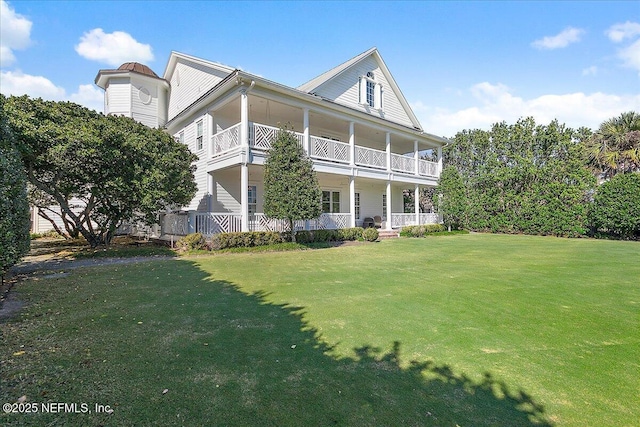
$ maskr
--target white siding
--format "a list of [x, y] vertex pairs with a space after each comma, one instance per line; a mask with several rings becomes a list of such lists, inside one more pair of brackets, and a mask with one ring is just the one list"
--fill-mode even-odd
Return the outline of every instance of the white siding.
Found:
[[213, 68], [208, 67], [179, 58], [170, 80], [171, 88], [171, 94], [169, 102], [168, 115], [169, 120], [173, 118], [185, 108], [190, 105], [205, 93], [212, 88], [228, 75], [227, 72]]
[[[136, 120], [150, 127], [155, 128], [159, 127], [158, 118], [158, 103], [159, 89], [157, 84], [152, 84], [151, 82], [132, 77], [130, 86], [131, 90], [130, 94], [131, 98], [132, 117]], [[149, 93], [150, 99], [146, 101], [144, 92], [141, 92], [145, 90]]]
[[[194, 117], [193, 121], [173, 135], [177, 139], [181, 131], [184, 131], [184, 142], [191, 152], [195, 153], [199, 159], [195, 162], [196, 170], [193, 175], [198, 188], [196, 194], [189, 205], [183, 208], [190, 210], [208, 211], [208, 198], [207, 187], [208, 173], [206, 172], [207, 154], [207, 144], [211, 142], [207, 138], [208, 133], [206, 115]], [[199, 120], [203, 120], [203, 146], [201, 150], [196, 150], [196, 124]]]
[[106, 90], [107, 94], [106, 99], [107, 104], [105, 110], [105, 114], [115, 114], [124, 115], [131, 118], [131, 86], [129, 78], [114, 78], [110, 80]]
[[[396, 95], [393, 91], [389, 83], [386, 79], [373, 56], [370, 56], [357, 64], [341, 73], [334, 78], [320, 85], [315, 91], [318, 95], [331, 99], [340, 104], [367, 111], [374, 115], [393, 121], [406, 126], [413, 127], [413, 124]], [[359, 78], [366, 75], [368, 71], [373, 71], [376, 82], [381, 84], [383, 93], [383, 103], [382, 114], [375, 109], [363, 106], [359, 104]]]
[[[240, 185], [240, 171], [237, 167], [229, 170], [216, 171], [214, 174], [214, 200], [212, 208], [212, 212], [221, 212], [240, 213], [241, 209], [240, 200], [240, 194], [241, 190]], [[262, 199], [263, 189], [259, 189], [259, 199]]]

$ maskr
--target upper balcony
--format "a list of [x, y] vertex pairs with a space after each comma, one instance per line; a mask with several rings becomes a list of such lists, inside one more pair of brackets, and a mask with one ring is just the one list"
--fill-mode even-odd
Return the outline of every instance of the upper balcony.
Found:
[[[408, 176], [438, 180], [440, 169], [439, 163], [420, 159], [417, 152], [406, 154], [394, 153], [354, 144], [353, 147], [348, 143], [338, 141], [310, 134], [307, 145], [304, 134], [299, 132], [293, 132], [302, 147], [316, 165], [331, 166], [353, 166], [363, 170], [386, 172]], [[213, 162], [240, 149], [241, 145], [241, 122], [232, 126], [213, 135], [210, 142], [210, 151]], [[271, 148], [271, 142], [276, 138], [279, 128], [258, 123], [249, 122], [249, 146], [253, 153], [263, 154]]]

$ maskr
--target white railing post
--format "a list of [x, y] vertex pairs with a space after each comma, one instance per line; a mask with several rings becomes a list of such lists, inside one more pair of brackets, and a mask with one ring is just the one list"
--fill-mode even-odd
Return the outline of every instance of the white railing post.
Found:
[[350, 227], [356, 227], [356, 223], [355, 200], [355, 177], [350, 175], [349, 179], [350, 179], [349, 183], [350, 203]]
[[[387, 172], [391, 172], [391, 136], [390, 132], [386, 132], [386, 166]], [[390, 211], [387, 212], [390, 214]]]
[[304, 131], [303, 129], [304, 141], [304, 149], [309, 157], [310, 153], [310, 146], [309, 123], [309, 110], [308, 108], [304, 108], [303, 113], [303, 125]]
[[419, 175], [419, 159], [418, 142], [416, 139], [414, 142], [414, 161], [415, 167], [414, 165], [415, 170], [414, 171], [415, 175]]
[[243, 161], [241, 165], [241, 231], [245, 232], [249, 231], [249, 224], [248, 201], [248, 167], [247, 163]]
[[351, 166], [355, 166], [355, 123], [350, 121], [349, 126], [349, 140], [350, 160], [350, 164]]
[[209, 159], [213, 156], [214, 152], [213, 141], [213, 133], [214, 135], [213, 129], [214, 125], [213, 116], [209, 111], [207, 111], [206, 118], [207, 136], [206, 141], [208, 141], [207, 146], [207, 158]]
[[243, 149], [249, 146], [249, 129], [248, 106], [248, 97], [246, 89], [240, 90], [241, 98], [241, 113], [240, 111], [241, 119], [240, 144]]

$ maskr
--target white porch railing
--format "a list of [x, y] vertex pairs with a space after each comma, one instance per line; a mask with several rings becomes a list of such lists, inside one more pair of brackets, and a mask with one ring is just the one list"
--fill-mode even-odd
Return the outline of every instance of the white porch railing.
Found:
[[[351, 156], [350, 144], [310, 135], [309, 140], [309, 156], [313, 158], [348, 164], [352, 161]], [[249, 122], [249, 144], [253, 149], [266, 151], [270, 149], [272, 141], [276, 138], [280, 128], [257, 123]], [[219, 132], [211, 137], [212, 151], [214, 156], [231, 150], [241, 145], [240, 136], [240, 123]], [[387, 169], [387, 153], [384, 151], [356, 145], [354, 163], [360, 166], [382, 169]], [[412, 174], [416, 173], [415, 159], [411, 156], [391, 153], [391, 161], [390, 168], [394, 171]], [[420, 159], [418, 163], [418, 176], [439, 177], [438, 163]], [[304, 133], [293, 132], [300, 146], [304, 147]]]
[[212, 136], [211, 143], [213, 148], [212, 152], [215, 155], [228, 151], [236, 147], [240, 146], [240, 123], [229, 128], [219, 132]]
[[324, 213], [316, 220], [316, 229], [333, 229], [350, 228], [350, 213]]
[[359, 146], [355, 146], [355, 163], [359, 165], [386, 169], [387, 165], [386, 158], [386, 153], [387, 152]]
[[[263, 150], [267, 150], [271, 148], [271, 142], [276, 139], [277, 135], [280, 130], [280, 128], [254, 123], [250, 123], [249, 128], [249, 144], [251, 147]], [[296, 132], [293, 132], [297, 139], [299, 144], [302, 146], [304, 145], [304, 134]]]
[[391, 169], [396, 171], [409, 173], [414, 174], [415, 172], [415, 159], [412, 157], [404, 156], [406, 155], [391, 154]]
[[316, 158], [348, 163], [350, 162], [350, 148], [349, 144], [341, 142], [318, 137], [310, 136], [310, 156]]
[[225, 213], [203, 213], [199, 212], [195, 214], [195, 225], [194, 232], [198, 232], [208, 236], [219, 233], [238, 232], [242, 231], [241, 222], [241, 214]]
[[443, 219], [441, 214], [437, 213], [420, 213], [420, 225], [431, 224], [438, 224], [443, 222]]
[[419, 221], [416, 222], [416, 213], [392, 213], [391, 218], [391, 222], [392, 228], [401, 228], [406, 226], [417, 225], [433, 224], [437, 224], [442, 222], [442, 218], [440, 214], [436, 213], [420, 213], [418, 217]]
[[419, 174], [422, 175], [427, 176], [438, 177], [438, 165], [436, 162], [432, 162], [420, 159], [419, 162]]

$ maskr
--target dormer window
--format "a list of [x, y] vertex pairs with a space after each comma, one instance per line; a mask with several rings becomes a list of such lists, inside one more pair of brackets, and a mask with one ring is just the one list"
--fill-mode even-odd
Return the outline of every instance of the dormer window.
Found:
[[382, 109], [382, 87], [380, 83], [376, 82], [375, 77], [373, 72], [369, 71], [365, 76], [360, 77], [359, 90], [359, 103], [376, 109]]

